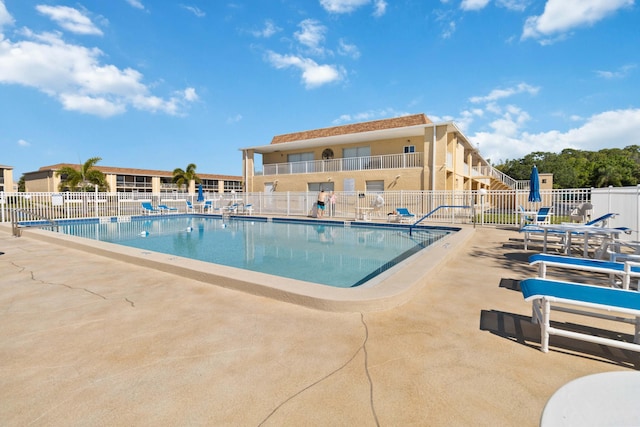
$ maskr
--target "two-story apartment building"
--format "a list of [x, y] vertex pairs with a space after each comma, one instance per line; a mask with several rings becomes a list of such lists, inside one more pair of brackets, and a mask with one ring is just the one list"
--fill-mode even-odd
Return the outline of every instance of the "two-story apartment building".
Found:
[[[501, 178], [453, 122], [433, 123], [424, 113], [407, 116], [299, 132], [275, 136], [269, 145], [243, 148], [243, 174], [247, 192], [298, 191], [381, 191], [404, 190], [468, 190], [508, 188]], [[256, 160], [257, 155], [261, 155], [261, 164]]]
[[[195, 182], [191, 182], [188, 188], [179, 188], [173, 181], [173, 171], [152, 170], [101, 166], [97, 165], [93, 167], [102, 172], [105, 176], [110, 192], [125, 192], [162, 193], [177, 191], [195, 192]], [[25, 173], [25, 191], [30, 192], [59, 192], [59, 184], [64, 180], [65, 176], [59, 176], [55, 173], [65, 166], [79, 169], [81, 165], [67, 164], [58, 164], [50, 166], [45, 166], [36, 171]], [[233, 191], [242, 191], [242, 178], [238, 176], [207, 174], [197, 173], [198, 177], [201, 179], [204, 192], [227, 193]]]

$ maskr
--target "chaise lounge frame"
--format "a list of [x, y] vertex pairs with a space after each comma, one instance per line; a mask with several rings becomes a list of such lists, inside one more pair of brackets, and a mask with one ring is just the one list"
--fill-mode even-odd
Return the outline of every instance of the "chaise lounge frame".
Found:
[[529, 257], [530, 265], [538, 265], [538, 278], [546, 278], [547, 267], [556, 267], [598, 273], [609, 274], [612, 280], [615, 275], [622, 277], [622, 289], [629, 289], [631, 278], [640, 278], [640, 263], [631, 261], [621, 262], [608, 261], [596, 259], [574, 257], [546, 254], [536, 254]]
[[[525, 301], [532, 303], [532, 323], [540, 324], [541, 332], [541, 351], [547, 353], [549, 349], [549, 335], [555, 335], [633, 351], [640, 352], [640, 293], [635, 291], [574, 283], [532, 278], [521, 281], [520, 285]], [[551, 309], [587, 316], [633, 324], [635, 328], [633, 343], [563, 329], [559, 326], [551, 326]], [[551, 305], [556, 304], [562, 304], [562, 306]], [[609, 313], [616, 314], [606, 314], [602, 311]]]

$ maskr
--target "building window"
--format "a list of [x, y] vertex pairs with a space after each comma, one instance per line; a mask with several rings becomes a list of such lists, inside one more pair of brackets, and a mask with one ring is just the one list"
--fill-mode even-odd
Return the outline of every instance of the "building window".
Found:
[[233, 191], [234, 191], [238, 192], [243, 190], [242, 183], [242, 181], [229, 180], [225, 180], [224, 183], [224, 192], [227, 193]]
[[346, 158], [363, 157], [367, 157], [371, 155], [371, 151], [370, 146], [364, 146], [366, 147], [361, 147], [347, 148], [343, 149], [343, 157]]
[[297, 153], [289, 154], [287, 155], [287, 159], [289, 163], [297, 162], [310, 161], [314, 160], [314, 154], [313, 152], [309, 152], [307, 153]]
[[414, 153], [415, 151], [415, 146], [413, 145], [409, 145], [411, 146], [404, 146], [404, 153]]
[[343, 149], [343, 157], [342, 161], [343, 165], [343, 170], [355, 170], [370, 169], [370, 163], [369, 159], [362, 159], [371, 156], [371, 151], [369, 145], [364, 147], [360, 147], [348, 148]]
[[287, 157], [288, 162], [290, 163], [291, 173], [306, 173], [313, 172], [313, 170], [309, 170], [312, 166], [314, 158], [314, 152], [309, 152], [307, 153], [300, 153], [288, 154]]
[[311, 192], [320, 192], [322, 189], [326, 192], [333, 191], [334, 189], [334, 183], [332, 182], [319, 182], [317, 183], [308, 183], [308, 191]]
[[366, 192], [369, 193], [383, 193], [384, 191], [384, 181], [382, 180], [374, 180], [370, 181], [366, 181]]

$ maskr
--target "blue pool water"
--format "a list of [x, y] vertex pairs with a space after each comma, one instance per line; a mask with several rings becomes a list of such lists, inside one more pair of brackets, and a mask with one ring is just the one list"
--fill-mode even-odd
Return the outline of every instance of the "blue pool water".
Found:
[[236, 219], [230, 220], [213, 217], [191, 216], [164, 216], [120, 222], [93, 223], [79, 222], [60, 226], [60, 231], [67, 234], [168, 254], [254, 271], [343, 288], [358, 286], [397, 264], [408, 257], [452, 232], [448, 229], [429, 228], [413, 232], [411, 237], [406, 228], [362, 227], [303, 222], [268, 222], [264, 220]]

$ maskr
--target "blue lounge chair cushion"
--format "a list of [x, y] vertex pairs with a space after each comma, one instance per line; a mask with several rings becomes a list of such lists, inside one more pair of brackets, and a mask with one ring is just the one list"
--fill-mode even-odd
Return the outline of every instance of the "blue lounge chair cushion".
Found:
[[605, 225], [607, 220], [613, 218], [618, 214], [614, 213], [608, 213], [606, 214], [601, 216], [597, 218], [585, 223], [585, 225], [591, 226], [600, 223], [604, 226]]
[[152, 206], [150, 202], [141, 202], [142, 208], [148, 211], [155, 212], [159, 210], [157, 209], [156, 209]]
[[[607, 261], [603, 260], [586, 258], [544, 254], [536, 254], [529, 257], [530, 264], [542, 263], [546, 263], [550, 265], [573, 267], [586, 270], [595, 269], [603, 269], [624, 272], [625, 263]], [[640, 267], [631, 267], [631, 271], [638, 273], [640, 273]]]
[[405, 217], [415, 217], [415, 215], [409, 212], [407, 208], [397, 208], [396, 211], [398, 215]]
[[520, 282], [521, 291], [526, 301], [542, 298], [554, 299], [560, 302], [588, 303], [603, 306], [603, 308], [614, 307], [623, 309], [640, 311], [640, 292], [626, 290], [622, 289], [588, 285], [568, 282], [555, 281], [546, 279], [527, 279]]

